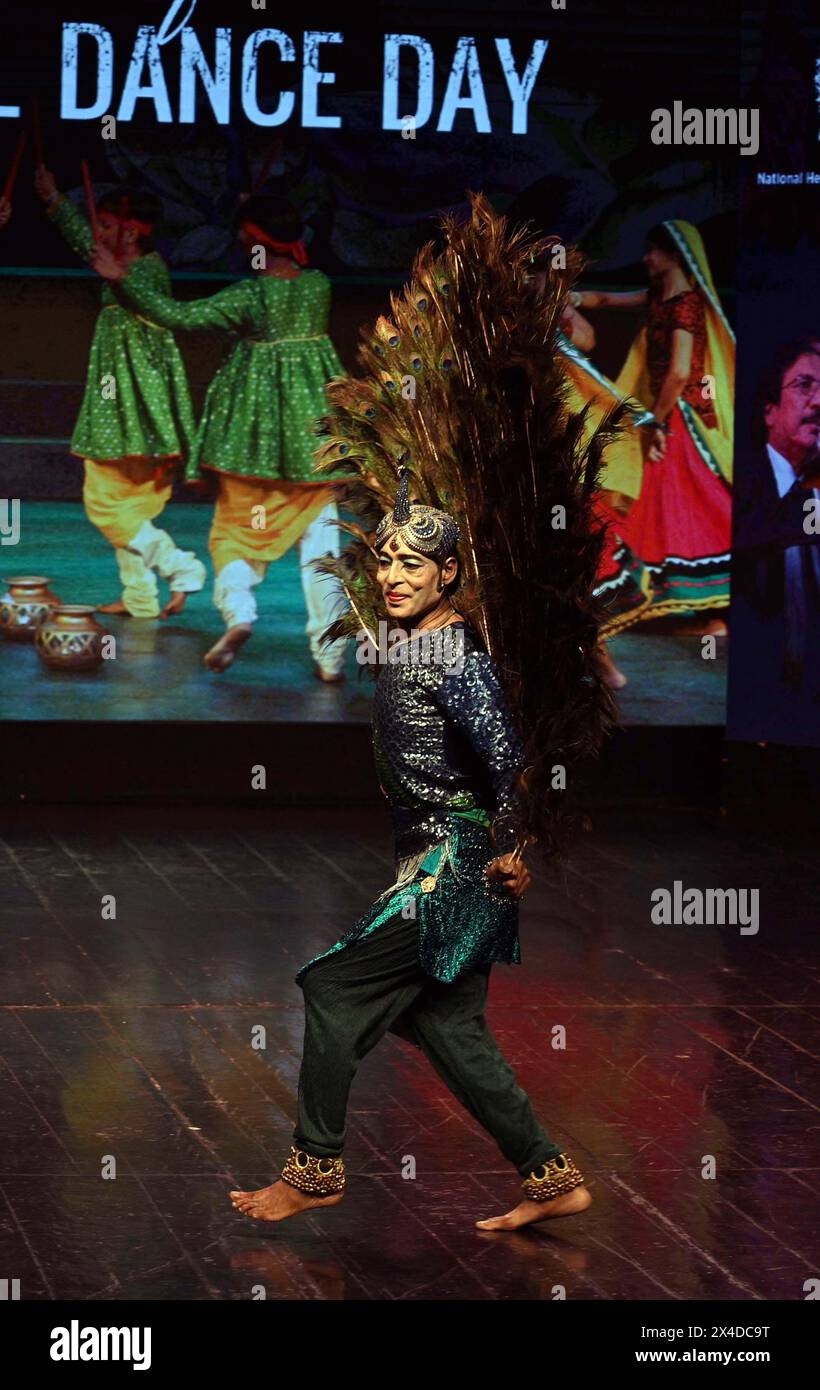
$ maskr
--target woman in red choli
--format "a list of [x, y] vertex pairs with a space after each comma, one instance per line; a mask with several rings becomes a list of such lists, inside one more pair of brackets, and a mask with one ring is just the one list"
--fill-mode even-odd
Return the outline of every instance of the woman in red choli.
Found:
[[[635, 341], [616, 386], [651, 409], [657, 424], [646, 431], [645, 463], [639, 496], [627, 515], [617, 517], [617, 533], [627, 554], [639, 556], [648, 571], [651, 601], [618, 625], [673, 613], [692, 614], [705, 610], [725, 609], [728, 604], [731, 531], [731, 466], [734, 378], [734, 339], [716, 294], [699, 232], [687, 222], [666, 222], [651, 231], [644, 260], [651, 288], [626, 295], [587, 291], [570, 296], [576, 307], [647, 308], [646, 322]], [[614, 552], [610, 546], [604, 561], [611, 565]], [[726, 630], [717, 622], [712, 630]]]

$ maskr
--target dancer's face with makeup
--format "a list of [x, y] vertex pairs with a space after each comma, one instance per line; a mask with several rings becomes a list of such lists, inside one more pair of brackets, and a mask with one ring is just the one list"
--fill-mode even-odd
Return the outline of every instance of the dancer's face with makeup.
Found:
[[453, 555], [440, 564], [405, 545], [401, 545], [397, 551], [384, 547], [378, 554], [378, 580], [384, 598], [387, 614], [403, 626], [413, 625], [439, 607], [450, 606], [443, 589], [457, 576], [458, 562]]

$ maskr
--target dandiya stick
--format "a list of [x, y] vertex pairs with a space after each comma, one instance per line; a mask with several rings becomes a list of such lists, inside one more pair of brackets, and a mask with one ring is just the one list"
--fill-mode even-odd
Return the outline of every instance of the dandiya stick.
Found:
[[84, 158], [81, 162], [82, 175], [92, 233], [95, 244], [99, 239], [99, 225], [88, 163]]
[[7, 202], [11, 200], [20, 164], [27, 140], [26, 133], [24, 129], [20, 134], [3, 191], [2, 197]]
[[35, 165], [39, 167], [44, 165], [44, 157], [39, 102], [36, 97], [33, 102], [32, 118], [33, 130]]

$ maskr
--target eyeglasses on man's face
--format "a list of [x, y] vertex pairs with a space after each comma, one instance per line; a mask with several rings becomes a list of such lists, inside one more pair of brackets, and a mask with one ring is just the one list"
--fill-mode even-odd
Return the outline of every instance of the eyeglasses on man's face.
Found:
[[820, 379], [809, 375], [801, 375], [788, 382], [783, 384], [782, 390], [791, 389], [804, 399], [808, 399], [820, 391]]

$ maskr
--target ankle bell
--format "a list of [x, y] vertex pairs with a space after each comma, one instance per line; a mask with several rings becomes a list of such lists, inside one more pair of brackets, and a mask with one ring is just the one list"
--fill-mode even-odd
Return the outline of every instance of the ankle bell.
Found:
[[318, 1196], [325, 1196], [340, 1192], [345, 1188], [345, 1171], [343, 1157], [318, 1157], [308, 1154], [295, 1146], [291, 1146], [291, 1154], [283, 1168], [281, 1175], [283, 1181], [303, 1192]]
[[544, 1163], [534, 1170], [530, 1174], [522, 1183], [522, 1189], [526, 1197], [537, 1202], [544, 1202], [570, 1191], [584, 1183], [584, 1176], [570, 1158], [562, 1153]]

